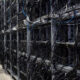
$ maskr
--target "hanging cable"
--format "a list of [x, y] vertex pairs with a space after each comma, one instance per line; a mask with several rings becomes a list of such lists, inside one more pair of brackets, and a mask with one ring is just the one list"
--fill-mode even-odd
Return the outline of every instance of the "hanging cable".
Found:
[[73, 19], [74, 19], [77, 12], [78, 11], [74, 11], [74, 13], [75, 15], [71, 17], [72, 18], [66, 21], [62, 21], [59, 23], [63, 24], [67, 24], [73, 21]]
[[[24, 0], [23, 0], [23, 4], [22, 11], [23, 15], [27, 18], [27, 13], [25, 13], [24, 8]], [[27, 28], [29, 31], [29, 26], [30, 26], [29, 22], [27, 21], [26, 25], [27, 23]]]
[[75, 16], [71, 16], [73, 17], [69, 20], [67, 21], [65, 21], [65, 23], [69, 23], [73, 21], [72, 20], [76, 17]]
[[74, 13], [75, 15], [73, 16], [72, 17], [72, 18], [67, 21], [65, 21], [65, 23], [69, 23], [73, 21], [72, 20], [76, 17], [75, 16], [77, 12], [75, 10]]
[[27, 17], [27, 13], [25, 13], [24, 8], [24, 0], [23, 1], [23, 3], [22, 12], [25, 17]]

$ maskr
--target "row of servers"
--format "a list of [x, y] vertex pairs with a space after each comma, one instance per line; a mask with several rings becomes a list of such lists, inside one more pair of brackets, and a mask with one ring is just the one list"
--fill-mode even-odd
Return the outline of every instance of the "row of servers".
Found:
[[16, 80], [80, 80], [80, 22], [80, 8], [79, 3], [80, 5], [80, 0], [0, 0], [0, 61], [3, 66], [4, 69]]

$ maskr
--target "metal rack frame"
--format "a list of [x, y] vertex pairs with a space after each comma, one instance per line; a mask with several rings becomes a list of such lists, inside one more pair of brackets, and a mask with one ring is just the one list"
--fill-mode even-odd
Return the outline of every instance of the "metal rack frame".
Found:
[[[36, 59], [35, 63], [44, 62], [42, 63], [48, 64], [50, 72], [51, 72], [51, 80], [55, 80], [55, 71], [56, 73], [55, 65], [59, 71], [62, 67], [63, 68], [62, 70], [65, 74], [75, 69], [77, 73], [75, 74], [79, 75], [80, 73], [80, 72], [77, 67], [79, 60], [78, 53], [77, 55], [77, 50], [79, 42], [80, 41], [77, 41], [79, 37], [77, 37], [78, 35], [79, 22], [77, 18], [79, 18], [80, 16], [79, 9], [80, 9], [79, 5], [78, 5], [71, 7], [67, 7], [67, 11], [66, 9], [62, 10], [64, 9], [58, 10], [55, 14], [55, 8], [54, 10], [53, 5], [51, 5], [50, 6], [51, 10], [49, 14], [48, 15], [46, 14], [37, 18], [30, 24], [27, 22], [27, 18], [22, 14], [22, 10], [20, 8], [20, 3], [22, 3], [21, 0], [2, 0], [1, 3], [1, 20], [0, 35], [1, 39], [0, 39], [4, 50], [2, 55], [3, 57], [4, 62], [3, 65], [4, 69], [10, 73], [12, 77], [13, 77], [17, 80], [21, 80], [23, 76], [28, 80], [30, 79], [31, 80], [32, 78], [30, 73], [29, 72], [31, 63], [30, 61], [34, 59], [34, 60]], [[66, 43], [66, 41], [58, 41], [56, 40], [57, 36], [57, 25], [55, 24], [63, 25], [67, 25], [67, 27], [71, 27], [69, 26], [72, 25], [76, 26], [76, 32], [74, 40], [74, 43], [72, 40], [70, 43], [69, 39]], [[55, 54], [56, 53], [55, 50], [56, 45], [62, 46], [61, 45], [66, 47], [70, 52], [68, 52], [68, 66], [64, 65], [60, 63], [60, 66], [59, 64], [55, 64]], [[50, 55], [51, 55], [49, 59], [46, 59], [42, 57], [41, 56], [37, 57], [38, 56], [33, 54], [32, 53], [32, 49], [34, 49], [34, 43], [35, 45], [39, 44], [43, 44], [43, 45], [47, 44], [47, 43], [51, 44], [47, 46], [51, 48]], [[38, 40], [32, 39], [35, 33], [37, 36], [37, 31], [36, 33], [35, 29], [38, 29], [39, 37], [41, 37], [41, 33], [40, 31], [45, 29], [43, 29], [46, 24], [46, 29], [49, 24], [50, 32], [48, 33], [47, 34], [48, 30], [46, 30], [46, 34], [46, 35], [50, 34], [50, 36], [47, 36], [51, 39], [45, 40], [42, 39]], [[74, 49], [73, 57], [75, 60], [73, 62], [73, 66], [69, 66], [71, 62], [70, 63], [71, 57], [71, 50], [69, 49]], [[57, 22], [61, 20], [62, 22], [68, 20], [73, 17], [71, 16], [76, 16], [75, 17], [70, 23], [63, 23], [61, 24]], [[20, 62], [21, 57], [25, 58], [24, 59], [23, 61], [26, 66], [25, 71], [21, 70], [22, 68], [21, 64], [23, 64], [24, 63]], [[71, 32], [70, 28], [68, 28], [68, 38], [70, 37], [69, 33]], [[26, 8], [24, 4], [25, 10], [27, 13], [27, 6]], [[49, 18], [51, 19], [48, 21], [45, 20]], [[21, 48], [25, 48], [25, 51], [24, 49], [20, 50]], [[34, 50], [35, 54], [36, 54], [36, 51], [38, 50]], [[50, 5], [53, 0], [49, 0], [51, 1]], [[76, 15], [75, 15], [75, 11], [77, 12]], [[27, 5], [27, 0], [26, 1], [25, 5], [26, 3]], [[42, 20], [43, 20], [43, 22], [39, 21]], [[26, 25], [23, 23], [26, 22]], [[34, 34], [31, 32], [34, 31]], [[76, 22], [74, 25], [74, 21]], [[75, 56], [74, 54], [76, 54], [76, 58]], [[73, 46], [72, 47], [72, 48], [69, 47]], [[61, 53], [60, 55], [62, 56]], [[14, 14], [13, 12], [14, 10]], [[33, 26], [34, 24], [34, 28]], [[39, 54], [38, 52], [37, 54]], [[60, 60], [59, 58], [58, 60]], [[51, 70], [50, 68], [51, 66]], [[23, 38], [25, 39], [22, 39]], [[16, 64], [13, 64], [14, 63]]]

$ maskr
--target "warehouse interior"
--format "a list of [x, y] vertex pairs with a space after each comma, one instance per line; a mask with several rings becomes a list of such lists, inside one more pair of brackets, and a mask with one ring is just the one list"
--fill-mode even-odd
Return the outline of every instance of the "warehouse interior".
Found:
[[0, 63], [5, 71], [15, 80], [80, 80], [80, 18], [80, 0], [0, 0]]

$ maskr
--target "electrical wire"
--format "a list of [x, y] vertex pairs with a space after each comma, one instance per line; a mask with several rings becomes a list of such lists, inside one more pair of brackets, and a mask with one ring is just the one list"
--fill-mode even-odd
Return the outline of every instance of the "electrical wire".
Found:
[[67, 24], [73, 21], [77, 12], [78, 11], [74, 11], [74, 16], [70, 17], [72, 18], [66, 21], [60, 21], [59, 23], [63, 24]]
[[71, 16], [73, 17], [64, 23], [68, 23], [72, 22], [73, 18], [74, 19], [77, 12], [75, 10], [74, 12], [74, 16]]
[[22, 12], [25, 17], [27, 17], [27, 13], [25, 13], [24, 8], [24, 0], [23, 1], [23, 3]]
[[[22, 11], [23, 15], [27, 18], [27, 13], [25, 13], [24, 8], [24, 0], [23, 0], [23, 4]], [[28, 21], [27, 20], [27, 28], [29, 31], [29, 27], [30, 25]]]
[[69, 20], [67, 21], [65, 21], [65, 23], [69, 23], [73, 21], [72, 20], [76, 17], [75, 16], [71, 16], [73, 17]]

